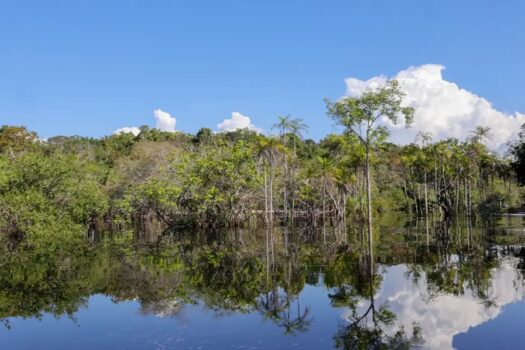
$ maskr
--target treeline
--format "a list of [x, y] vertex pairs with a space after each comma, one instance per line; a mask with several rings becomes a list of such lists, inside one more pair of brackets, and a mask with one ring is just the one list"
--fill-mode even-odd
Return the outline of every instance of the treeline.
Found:
[[[196, 135], [165, 132], [143, 126], [138, 136], [128, 133], [95, 139], [91, 138], [58, 136], [42, 141], [36, 134], [23, 127], [7, 126], [0, 127], [0, 230], [19, 237], [58, 234], [101, 224], [132, 223], [143, 225], [159, 220], [167, 226], [188, 225], [209, 226], [240, 225], [256, 219], [273, 223], [307, 219], [314, 225], [321, 222], [344, 221], [348, 219], [366, 221], [366, 147], [354, 133], [330, 134], [318, 142], [303, 138], [307, 128], [300, 120], [282, 116], [276, 125], [279, 136], [266, 136], [246, 129], [219, 134], [203, 127]], [[400, 146], [385, 142], [374, 144], [370, 152], [371, 186], [374, 213], [400, 209], [414, 216], [434, 215], [451, 216], [460, 214], [473, 215], [478, 212], [493, 213], [522, 205], [523, 192], [518, 186], [518, 180], [523, 181], [523, 154], [525, 131], [510, 149], [515, 158], [502, 158], [490, 152], [483, 143], [490, 130], [477, 128], [471, 139], [461, 142], [455, 138], [432, 143], [430, 135], [424, 134], [412, 144]]]

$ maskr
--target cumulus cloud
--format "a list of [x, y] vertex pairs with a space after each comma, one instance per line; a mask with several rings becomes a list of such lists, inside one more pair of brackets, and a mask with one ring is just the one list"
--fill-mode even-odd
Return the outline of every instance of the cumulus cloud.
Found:
[[225, 120], [217, 125], [219, 131], [223, 132], [234, 131], [240, 129], [247, 129], [259, 132], [260, 130], [252, 124], [250, 118], [238, 112], [232, 112], [231, 118]]
[[130, 133], [136, 136], [140, 133], [140, 129], [137, 127], [124, 127], [122, 128], [116, 129], [113, 133], [113, 135], [118, 135], [124, 133]]
[[[155, 127], [160, 130], [170, 132], [175, 132], [176, 118], [171, 116], [170, 113], [164, 111], [160, 109], [156, 109], [153, 113], [156, 123]], [[140, 129], [137, 127], [124, 127], [115, 130], [112, 134], [117, 135], [123, 133], [131, 133], [136, 136], [140, 133]]]
[[[399, 81], [401, 87], [406, 94], [404, 104], [416, 108], [414, 123], [410, 129], [406, 129], [402, 125], [394, 126], [385, 120], [384, 123], [390, 126], [393, 141], [402, 144], [411, 143], [418, 132], [431, 132], [436, 140], [453, 137], [463, 140], [470, 136], [473, 129], [477, 126], [491, 127], [491, 136], [486, 143], [489, 148], [498, 151], [503, 151], [507, 142], [515, 138], [521, 126], [525, 121], [525, 114], [517, 112], [511, 114], [502, 112], [495, 109], [488, 100], [464, 89], [460, 88], [457, 84], [443, 79], [442, 72], [445, 66], [434, 64], [427, 64], [422, 66], [410, 67], [397, 73], [393, 78]], [[347, 96], [357, 96], [366, 90], [376, 88], [385, 84], [388, 79], [386, 76], [377, 76], [367, 80], [361, 80], [354, 78], [345, 79]]]
[[156, 120], [156, 128], [162, 131], [174, 132], [175, 130], [176, 122], [176, 118], [172, 117], [169, 113], [164, 111], [160, 109], [156, 109], [154, 112], [154, 116]]

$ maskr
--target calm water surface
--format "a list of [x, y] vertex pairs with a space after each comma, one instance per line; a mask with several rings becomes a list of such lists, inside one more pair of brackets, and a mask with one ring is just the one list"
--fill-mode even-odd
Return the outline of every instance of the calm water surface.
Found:
[[451, 222], [409, 221], [402, 217], [383, 219], [376, 228], [375, 264], [370, 272], [363, 246], [362, 230], [337, 228], [247, 229], [215, 233], [128, 232], [98, 235], [74, 250], [53, 250], [48, 247], [21, 252], [9, 242], [4, 242], [0, 271], [0, 348], [5, 349], [303, 349], [359, 348], [364, 343], [373, 348], [471, 349], [514, 349], [523, 343], [525, 318], [525, 259], [525, 217], [515, 216], [484, 221], [462, 220]]

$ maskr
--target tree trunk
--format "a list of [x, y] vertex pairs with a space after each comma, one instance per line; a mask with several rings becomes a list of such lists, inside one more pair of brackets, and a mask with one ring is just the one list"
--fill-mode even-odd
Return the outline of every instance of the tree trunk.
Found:
[[264, 187], [265, 205], [265, 220], [267, 224], [268, 222], [268, 201], [267, 176], [266, 167], [264, 167]]
[[269, 205], [270, 219], [270, 223], [273, 225], [273, 181], [273, 167], [271, 164], [270, 169], [269, 188]]
[[438, 188], [438, 178], [437, 161], [435, 155], [434, 158], [434, 189], [436, 197], [437, 197], [439, 191]]
[[405, 176], [404, 183], [404, 192], [406, 201], [409, 211], [409, 215], [410, 221], [412, 218], [412, 204], [410, 203], [410, 199], [408, 195], [407, 186], [407, 181]]
[[287, 222], [288, 220], [288, 200], [287, 196], [288, 192], [288, 188], [290, 183], [290, 175], [291, 175], [286, 155], [284, 157], [284, 172], [285, 178], [283, 198], [284, 202], [283, 204], [284, 210], [284, 221]]
[[427, 173], [425, 169], [424, 174], [424, 190], [425, 208], [425, 215], [428, 216], [428, 191], [427, 186]]
[[366, 149], [366, 157], [365, 161], [366, 173], [367, 198], [368, 224], [368, 245], [370, 257], [370, 267], [372, 270], [373, 258], [373, 253], [372, 249], [373, 245], [373, 233], [372, 228], [373, 224], [372, 219], [372, 201], [371, 184], [370, 175], [369, 152], [369, 148], [367, 144]]
[[323, 226], [325, 225], [325, 221], [326, 203], [326, 182], [324, 178], [323, 179], [323, 194], [322, 203], [323, 209], [322, 218]]
[[467, 181], [465, 178], [464, 183], [464, 201], [465, 215], [467, 216], [469, 215], [468, 208], [469, 210], [468, 203], [468, 196], [467, 185]]
[[285, 185], [284, 190], [283, 201], [284, 199], [284, 219], [287, 223], [288, 219], [288, 214], [287, 197], [287, 185]]

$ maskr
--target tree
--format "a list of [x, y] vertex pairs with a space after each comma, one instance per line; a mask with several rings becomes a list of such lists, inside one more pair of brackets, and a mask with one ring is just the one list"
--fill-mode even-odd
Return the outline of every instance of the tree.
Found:
[[336, 102], [326, 101], [327, 105], [328, 115], [345, 128], [345, 132], [353, 134], [357, 136], [365, 148], [365, 161], [367, 204], [369, 247], [370, 258], [372, 261], [372, 200], [370, 170], [370, 154], [373, 147], [382, 143], [388, 137], [388, 131], [385, 126], [378, 124], [384, 117], [394, 124], [398, 124], [400, 117], [404, 118], [405, 125], [408, 127], [412, 122], [414, 113], [414, 109], [410, 107], [406, 107], [402, 106], [402, 99], [404, 95], [396, 80], [390, 80], [383, 86], [375, 90], [370, 90], [363, 92], [360, 96], [352, 97], [345, 97]]
[[416, 136], [415, 140], [417, 144], [417, 142], [421, 142], [421, 143], [424, 147], [428, 146], [431, 142], [433, 137], [432, 133], [428, 132], [423, 132], [421, 131], [416, 134]]
[[472, 139], [475, 143], [484, 144], [484, 141], [491, 138], [491, 128], [489, 127], [476, 126], [475, 130], [471, 131], [472, 137]]
[[0, 153], [8, 152], [11, 157], [14, 157], [16, 152], [29, 148], [38, 140], [37, 133], [28, 131], [25, 126], [13, 126], [3, 125], [0, 129]]
[[429, 146], [432, 140], [432, 134], [429, 132], [419, 132], [416, 136], [416, 140], [420, 140], [422, 144], [423, 148], [419, 154], [419, 163], [421, 163], [423, 169], [424, 179], [424, 189], [425, 211], [425, 217], [429, 216], [428, 215], [428, 189], [427, 172], [428, 174], [427, 167], [429, 166], [428, 161], [429, 158], [427, 152], [428, 154], [430, 150]]
[[272, 126], [272, 129], [278, 129], [281, 140], [281, 141], [284, 145], [284, 138], [286, 131], [290, 129], [291, 125], [291, 118], [290, 114], [285, 116], [278, 116], [279, 121]]
[[322, 219], [323, 225], [325, 224], [326, 210], [326, 204], [327, 184], [329, 181], [330, 176], [334, 172], [333, 165], [329, 158], [325, 157], [317, 157], [317, 161], [315, 165], [316, 165], [318, 171], [321, 178], [322, 188]]
[[193, 141], [197, 144], [201, 145], [203, 144], [207, 144], [211, 142], [213, 138], [213, 133], [211, 129], [207, 128], [201, 128], [197, 133], [195, 136]]
[[298, 139], [302, 140], [303, 138], [303, 132], [307, 132], [308, 128], [307, 124], [304, 123], [302, 119], [298, 118], [296, 118], [291, 120], [289, 126], [289, 130], [292, 135], [293, 139], [293, 143], [294, 157], [296, 156], [296, 139]]
[[514, 159], [512, 163], [512, 166], [516, 173], [517, 179], [520, 184], [525, 186], [525, 123], [521, 126], [521, 130], [519, 134], [518, 139], [511, 147], [511, 153]]
[[[273, 203], [273, 191], [274, 169], [278, 159], [285, 150], [282, 144], [277, 139], [261, 137], [256, 147], [257, 156], [262, 164], [264, 176], [265, 211], [265, 218], [266, 222], [273, 223], [273, 214], [274, 210]], [[269, 179], [267, 175], [267, 167], [270, 171]]]

